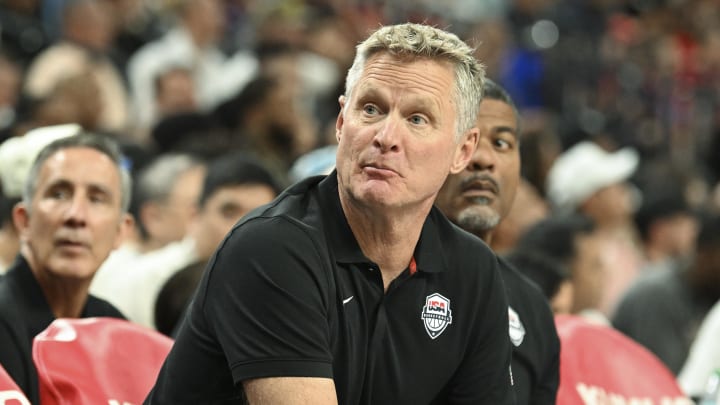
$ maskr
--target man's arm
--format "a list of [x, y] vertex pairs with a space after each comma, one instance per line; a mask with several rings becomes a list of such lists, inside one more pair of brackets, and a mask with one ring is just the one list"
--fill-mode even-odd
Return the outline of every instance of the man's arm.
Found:
[[277, 405], [300, 405], [304, 404], [321, 405], [337, 405], [337, 397], [333, 380], [328, 378], [286, 377], [278, 377], [276, 378], [267, 378], [248, 380], [243, 382], [245, 393], [247, 400], [250, 405], [264, 405], [268, 404]]

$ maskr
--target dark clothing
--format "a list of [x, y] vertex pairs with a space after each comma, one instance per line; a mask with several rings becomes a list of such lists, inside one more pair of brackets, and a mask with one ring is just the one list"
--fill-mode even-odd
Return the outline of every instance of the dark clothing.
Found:
[[638, 278], [623, 296], [619, 303], [612, 319], [612, 325], [617, 329], [654, 353], [675, 375], [679, 373], [688, 355], [690, 347], [702, 321], [716, 300], [705, 299], [691, 289], [686, 272], [677, 265], [669, 265], [660, 269], [648, 269]]
[[[32, 358], [32, 345], [34, 337], [48, 327], [55, 318], [36, 279], [23, 256], [18, 255], [15, 262], [8, 270], [5, 277], [0, 278], [0, 363], [33, 404], [39, 404], [38, 377]], [[89, 295], [81, 318], [101, 316], [106, 317], [124, 318], [122, 314], [108, 302]]]
[[502, 278], [505, 284], [510, 310], [509, 316], [510, 320], [509, 333], [513, 347], [512, 370], [517, 404], [555, 405], [559, 381], [559, 367], [560, 343], [555, 324], [553, 315], [546, 298], [539, 288], [504, 259], [500, 259]]
[[333, 378], [340, 404], [513, 404], [509, 373], [511, 348], [507, 333], [507, 303], [496, 257], [482, 241], [451, 224], [435, 207], [426, 220], [411, 265], [384, 290], [379, 267], [364, 256], [345, 218], [339, 200], [336, 173], [326, 177], [313, 177], [288, 189], [271, 204], [255, 212], [236, 225], [211, 260], [172, 349], [145, 404], [230, 404], [242, 397], [242, 381], [254, 378], [288, 376]]

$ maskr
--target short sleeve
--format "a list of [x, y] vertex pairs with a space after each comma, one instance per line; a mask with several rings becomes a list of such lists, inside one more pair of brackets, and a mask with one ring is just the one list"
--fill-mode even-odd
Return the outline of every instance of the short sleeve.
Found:
[[332, 378], [332, 357], [328, 319], [329, 262], [323, 260], [319, 250], [324, 248], [304, 225], [285, 218], [255, 218], [235, 229], [218, 251], [209, 265], [206, 292], [199, 297], [204, 315], [226, 357], [236, 385], [245, 379], [284, 376]]

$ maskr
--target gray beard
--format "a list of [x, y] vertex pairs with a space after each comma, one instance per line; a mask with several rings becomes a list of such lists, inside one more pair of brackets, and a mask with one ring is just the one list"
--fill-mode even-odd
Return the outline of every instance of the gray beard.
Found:
[[457, 215], [457, 225], [458, 225], [465, 230], [476, 235], [483, 234], [494, 229], [500, 223], [500, 215], [489, 207], [475, 206], [464, 209]]

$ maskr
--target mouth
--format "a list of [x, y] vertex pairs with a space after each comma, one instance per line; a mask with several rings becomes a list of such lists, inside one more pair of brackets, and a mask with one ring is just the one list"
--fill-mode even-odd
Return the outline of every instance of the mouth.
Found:
[[66, 238], [59, 238], [55, 240], [54, 245], [59, 248], [64, 249], [76, 250], [85, 249], [88, 247], [88, 244], [83, 242], [79, 240]]
[[499, 193], [499, 186], [495, 180], [487, 176], [476, 176], [465, 179], [461, 184], [462, 196], [480, 204], [487, 204], [495, 198]]
[[371, 175], [380, 175], [384, 176], [393, 175], [399, 175], [399, 173], [392, 168], [388, 166], [382, 164], [374, 163], [369, 163], [361, 165], [362, 170], [367, 173]]

